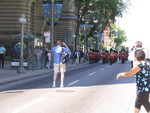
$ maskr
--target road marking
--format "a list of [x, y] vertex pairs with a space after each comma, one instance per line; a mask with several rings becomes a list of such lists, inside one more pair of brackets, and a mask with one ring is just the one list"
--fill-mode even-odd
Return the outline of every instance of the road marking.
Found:
[[90, 76], [96, 73], [97, 72], [92, 72], [94, 73], [90, 73], [89, 76]]
[[47, 98], [45, 97], [39, 99], [35, 101], [34, 101], [31, 103], [17, 110], [11, 113], [18, 113], [32, 106], [33, 105], [42, 101]]
[[111, 66], [108, 65], [107, 67], [109, 68]]
[[70, 86], [80, 81], [78, 80], [75, 81], [67, 85], [68, 86]]
[[105, 69], [103, 68], [100, 69], [101, 71]]

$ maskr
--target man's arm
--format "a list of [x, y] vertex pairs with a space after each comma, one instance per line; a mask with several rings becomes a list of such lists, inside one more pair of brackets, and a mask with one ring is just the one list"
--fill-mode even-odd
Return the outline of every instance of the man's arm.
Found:
[[65, 49], [66, 47], [68, 51], [66, 52], [70, 51], [70, 50], [67, 45], [63, 42], [62, 41], [62, 45], [65, 46]]

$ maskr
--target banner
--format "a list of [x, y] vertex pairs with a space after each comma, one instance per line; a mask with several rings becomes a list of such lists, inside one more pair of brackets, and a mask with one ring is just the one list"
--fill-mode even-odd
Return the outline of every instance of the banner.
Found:
[[[49, 1], [43, 1], [43, 6], [42, 4], [43, 8], [43, 11], [46, 23], [50, 24], [51, 20], [50, 14], [51, 14], [50, 10], [51, 12], [51, 2]], [[57, 1], [55, 2], [54, 3], [54, 24], [57, 24], [59, 20], [62, 8], [62, 1]]]
[[88, 24], [87, 24], [85, 28], [85, 24], [81, 24], [79, 28], [79, 29], [82, 34], [85, 34], [85, 30], [87, 35], [88, 34], [89, 34], [90, 31], [93, 26], [94, 25]]

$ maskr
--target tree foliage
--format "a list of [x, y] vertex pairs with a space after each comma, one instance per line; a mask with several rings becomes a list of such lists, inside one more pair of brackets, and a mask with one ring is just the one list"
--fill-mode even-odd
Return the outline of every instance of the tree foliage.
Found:
[[99, 32], [103, 32], [103, 31], [109, 23], [110, 21], [115, 22], [115, 17], [118, 16], [122, 16], [125, 11], [126, 11], [128, 4], [122, 0], [75, 0], [75, 3], [77, 7], [78, 24], [78, 28], [80, 24], [84, 24], [85, 22], [85, 15], [87, 15], [87, 21], [88, 23], [93, 25], [93, 26], [89, 34], [89, 36], [93, 35], [93, 32], [97, 30], [101, 31]]
[[114, 42], [116, 45], [116, 49], [120, 47], [121, 45], [122, 47], [122, 43], [127, 41], [127, 37], [125, 31], [120, 28], [119, 28], [114, 24], [110, 26], [111, 28], [111, 37], [113, 38]]

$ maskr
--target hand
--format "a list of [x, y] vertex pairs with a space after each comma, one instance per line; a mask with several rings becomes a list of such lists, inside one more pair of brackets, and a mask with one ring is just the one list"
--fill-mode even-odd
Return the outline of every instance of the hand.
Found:
[[62, 45], [66, 45], [63, 41], [62, 44]]
[[116, 77], [117, 80], [122, 77], [122, 74], [120, 72]]
[[63, 42], [62, 41], [62, 45], [66, 47], [68, 46]]

